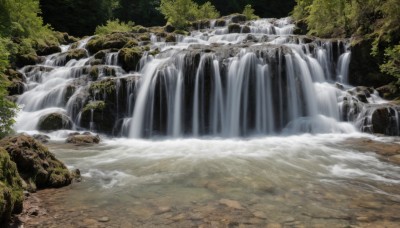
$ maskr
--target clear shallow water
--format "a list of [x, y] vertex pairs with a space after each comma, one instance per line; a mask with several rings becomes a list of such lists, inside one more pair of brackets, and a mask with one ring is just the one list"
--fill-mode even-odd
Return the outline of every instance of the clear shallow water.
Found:
[[[107, 216], [110, 220], [106, 225], [112, 227], [144, 226], [191, 227], [191, 226], [222, 227], [241, 225], [257, 227], [269, 225], [341, 227], [348, 225], [371, 223], [389, 226], [395, 225], [400, 217], [396, 214], [400, 208], [400, 167], [381, 161], [375, 153], [363, 153], [344, 147], [343, 141], [349, 138], [372, 137], [360, 134], [347, 135], [328, 134], [279, 137], [268, 137], [248, 139], [215, 139], [143, 140], [122, 139], [108, 140], [97, 146], [83, 147], [68, 146], [56, 142], [50, 145], [50, 149], [71, 168], [80, 168], [84, 180], [62, 191], [54, 191], [48, 199], [50, 209], [58, 215], [59, 223], [74, 226], [81, 226], [87, 219]], [[81, 212], [71, 220], [71, 215], [76, 210]]]

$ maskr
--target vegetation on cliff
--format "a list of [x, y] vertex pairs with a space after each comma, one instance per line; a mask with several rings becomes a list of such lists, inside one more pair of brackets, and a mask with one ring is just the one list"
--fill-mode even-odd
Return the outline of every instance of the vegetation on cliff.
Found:
[[391, 75], [400, 78], [400, 47], [400, 4], [398, 0], [373, 0], [361, 1], [353, 0], [349, 1], [345, 0], [296, 0], [297, 6], [294, 8], [293, 15], [296, 20], [306, 22], [309, 30], [309, 34], [324, 37], [353, 37], [353, 46], [366, 40], [366, 44], [370, 46], [370, 55], [379, 66], [383, 72]]

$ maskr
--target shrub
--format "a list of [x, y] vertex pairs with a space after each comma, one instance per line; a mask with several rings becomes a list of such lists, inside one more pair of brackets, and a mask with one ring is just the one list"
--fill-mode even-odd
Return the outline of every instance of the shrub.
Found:
[[115, 20], [108, 20], [106, 24], [107, 25], [101, 25], [96, 27], [95, 34], [99, 35], [110, 34], [116, 32], [131, 32], [134, 25], [134, 23], [130, 21], [128, 23], [122, 22], [117, 19]]
[[218, 11], [216, 10], [215, 6], [214, 6], [209, 2], [204, 3], [206, 4], [201, 5], [198, 9], [197, 14], [197, 18], [195, 18], [199, 20], [206, 19], [214, 19], [220, 17], [220, 15]]
[[244, 9], [242, 14], [246, 16], [247, 20], [252, 20], [259, 19], [259, 17], [258, 16], [254, 14], [254, 10], [250, 4], [249, 4], [247, 5], [246, 5]]

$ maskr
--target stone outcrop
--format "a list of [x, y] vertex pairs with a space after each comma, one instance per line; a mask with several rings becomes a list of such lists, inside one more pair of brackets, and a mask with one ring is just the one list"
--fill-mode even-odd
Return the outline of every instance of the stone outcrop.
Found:
[[19, 173], [27, 185], [27, 189], [34, 191], [37, 189], [50, 188], [56, 188], [68, 185], [72, 182], [72, 175], [63, 163], [57, 159], [55, 157], [46, 147], [32, 137], [25, 135], [16, 135], [18, 136], [6, 137], [0, 141], [0, 146], [4, 148], [8, 153], [13, 161], [16, 163]]
[[38, 124], [38, 129], [42, 131], [52, 131], [64, 129], [71, 129], [72, 127], [72, 122], [69, 118], [69, 117], [64, 114], [60, 113], [52, 113], [41, 117]]

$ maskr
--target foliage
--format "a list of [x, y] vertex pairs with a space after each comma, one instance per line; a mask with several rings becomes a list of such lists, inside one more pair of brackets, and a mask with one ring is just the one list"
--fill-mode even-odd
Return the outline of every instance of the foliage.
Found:
[[391, 48], [387, 48], [385, 51], [385, 55], [387, 59], [385, 63], [381, 65], [381, 70], [384, 72], [394, 76], [400, 79], [400, 44]]
[[10, 43], [4, 38], [0, 38], [0, 139], [7, 135], [12, 131], [12, 126], [14, 122], [13, 116], [14, 117], [16, 113], [16, 105], [12, 102], [6, 99], [7, 93], [7, 87], [8, 83], [9, 83], [4, 74], [4, 72], [9, 65], [8, 58], [9, 53], [8, 52], [5, 45], [6, 43]]
[[162, 0], [159, 9], [160, 11], [165, 17], [170, 24], [179, 29], [183, 29], [187, 27], [191, 21], [199, 20], [204, 19], [213, 19], [219, 17], [219, 12], [215, 8], [210, 2], [206, 2], [206, 3], [200, 6], [196, 3], [191, 0]]
[[215, 6], [213, 6], [210, 2], [206, 2], [198, 8], [197, 15], [197, 19], [201, 20], [204, 19], [214, 19], [220, 17], [220, 13], [216, 10]]
[[162, 14], [163, 14], [170, 24], [174, 26], [179, 29], [186, 28], [188, 25], [190, 21], [194, 21], [197, 17], [198, 5], [191, 0], [161, 0], [161, 3], [159, 9]]
[[127, 32], [131, 31], [133, 26], [134, 26], [134, 23], [129, 21], [128, 23], [118, 21], [120, 20], [118, 19], [114, 20], [108, 20], [106, 24], [106, 25], [97, 26], [95, 32], [95, 34], [99, 35], [110, 34], [116, 32]]
[[259, 19], [259, 17], [253, 13], [255, 12], [255, 11], [249, 3], [248, 5], [246, 5], [244, 9], [242, 14], [246, 16], [247, 20], [252, 20]]
[[296, 0], [297, 4], [292, 13], [295, 19], [306, 21], [309, 29], [309, 34], [325, 37], [347, 37], [352, 35], [358, 39], [372, 40], [372, 45], [371, 54], [381, 66], [382, 71], [394, 76], [398, 76], [395, 63], [398, 61], [398, 55], [399, 51], [398, 44], [400, 40], [400, 4], [399, 0], [367, 0], [363, 1], [355, 0]]

